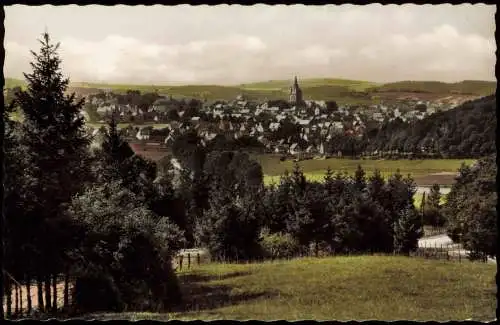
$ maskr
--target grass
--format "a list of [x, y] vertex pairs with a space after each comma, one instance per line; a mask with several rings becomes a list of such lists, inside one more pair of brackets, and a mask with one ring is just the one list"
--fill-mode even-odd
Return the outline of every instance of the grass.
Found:
[[389, 256], [353, 256], [349, 257], [311, 258], [254, 264], [209, 264], [198, 266], [192, 271], [179, 273], [185, 301], [184, 306], [169, 314], [154, 313], [100, 314], [96, 319], [109, 318], [143, 319], [210, 320], [222, 319], [241, 320], [300, 320], [304, 319], [325, 320], [429, 320], [442, 321], [471, 319], [485, 321], [493, 320], [496, 304], [495, 265], [465, 262], [461, 263], [445, 261]]
[[448, 83], [432, 81], [402, 81], [391, 83], [389, 83], [376, 87], [375, 90], [380, 92], [385, 91], [394, 91], [401, 92], [403, 91], [414, 92], [441, 93], [442, 94], [448, 93], [449, 94], [453, 93], [470, 94], [482, 96], [490, 95], [496, 93], [496, 82], [492, 81], [465, 80], [457, 83]]
[[[310, 79], [300, 79], [299, 83], [306, 99], [327, 100], [334, 100], [341, 104], [367, 104], [378, 102], [372, 95], [378, 95], [384, 92], [421, 92], [437, 94], [449, 94], [456, 93], [476, 95], [488, 95], [494, 93], [496, 88], [496, 82], [482, 81], [464, 81], [456, 83], [447, 83], [427, 81], [405, 81], [383, 84], [366, 81], [326, 78], [314, 78]], [[291, 80], [274, 80], [270, 81], [260, 82], [231, 86], [211, 85], [146, 85], [91, 83], [87, 82], [71, 82], [70, 90], [83, 93], [94, 92], [100, 89], [109, 89], [118, 93], [123, 93], [130, 89], [138, 90], [144, 93], [156, 91], [163, 94], [168, 94], [175, 98], [188, 98], [192, 97], [209, 101], [220, 100], [232, 100], [241, 94], [252, 100], [275, 99], [287, 99]], [[6, 78], [6, 88], [25, 85], [24, 80]]]
[[[377, 168], [385, 178], [395, 173], [398, 168], [404, 176], [411, 174], [414, 178], [442, 173], [456, 173], [462, 162], [470, 165], [476, 160], [470, 159], [463, 160], [457, 159], [436, 159], [414, 160], [359, 160], [335, 158], [320, 160], [305, 160], [298, 163], [309, 180], [316, 181], [322, 181], [325, 175], [327, 168], [330, 167], [335, 174], [338, 171], [347, 173], [352, 175], [360, 164], [369, 177]], [[264, 178], [264, 182], [268, 184], [279, 181], [279, 176], [283, 174], [285, 170], [292, 171], [294, 164], [292, 160], [280, 161], [278, 155], [266, 154], [268, 155], [253, 155], [252, 158], [259, 162], [263, 168]]]
[[[372, 82], [367, 81], [351, 80], [343, 79], [321, 78], [312, 78], [310, 79], [299, 79], [298, 81], [300, 86], [304, 89], [321, 86], [333, 86], [342, 87], [348, 90], [353, 91], [363, 91], [367, 89], [379, 86], [380, 84]], [[288, 91], [291, 84], [291, 80], [272, 80], [268, 81], [260, 82], [239, 85], [242, 89], [260, 90], [275, 90]]]
[[[414, 204], [417, 209], [419, 209], [421, 206], [423, 195], [422, 193], [416, 193], [414, 196]], [[445, 204], [446, 202], [446, 195], [442, 194], [440, 201], [440, 204]]]

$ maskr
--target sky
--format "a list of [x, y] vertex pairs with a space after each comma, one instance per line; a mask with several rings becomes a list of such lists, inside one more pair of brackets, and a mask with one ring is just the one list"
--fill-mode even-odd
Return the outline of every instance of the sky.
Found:
[[38, 40], [46, 29], [54, 42], [59, 42], [63, 73], [73, 81], [137, 84], [213, 84], [228, 85], [260, 81], [292, 79], [296, 74], [299, 78], [337, 78], [383, 82], [410, 80], [429, 80], [451, 82], [466, 80], [495, 80], [495, 6], [482, 4], [444, 5], [387, 5], [373, 4], [364, 6], [349, 5], [307, 6], [302, 5], [284, 6], [253, 5], [181, 6], [26, 6], [18, 5], [6, 7], [5, 42], [6, 55], [4, 73], [6, 77], [23, 78], [23, 72], [30, 72], [31, 50], [39, 51]]

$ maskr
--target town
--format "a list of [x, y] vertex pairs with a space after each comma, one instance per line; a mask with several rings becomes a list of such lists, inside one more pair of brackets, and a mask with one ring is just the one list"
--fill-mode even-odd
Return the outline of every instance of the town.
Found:
[[[91, 134], [96, 135], [101, 129], [96, 125], [108, 123], [112, 117], [117, 123], [128, 124], [123, 133], [138, 152], [166, 150], [173, 142], [176, 136], [188, 130], [195, 130], [205, 143], [212, 141], [217, 135], [222, 135], [228, 141], [241, 140], [251, 144], [246, 149], [268, 153], [280, 154], [298, 159], [326, 156], [342, 157], [343, 153], [339, 150], [332, 152], [326, 144], [335, 136], [349, 136], [360, 139], [366, 132], [367, 128], [378, 128], [384, 122], [391, 122], [398, 118], [405, 123], [421, 120], [437, 112], [445, 111], [461, 103], [449, 95], [450, 100], [424, 101], [413, 98], [404, 98], [395, 103], [366, 105], [338, 105], [335, 101], [313, 100], [304, 100], [297, 76], [291, 83], [289, 100], [274, 100], [259, 102], [246, 99], [241, 95], [231, 101], [217, 101], [209, 103], [193, 98], [177, 100], [166, 94], [144, 94], [131, 90], [125, 95], [115, 94], [110, 90], [104, 90], [96, 94], [87, 95], [88, 109], [83, 112], [93, 130]], [[362, 153], [366, 156], [378, 156], [379, 152]], [[160, 155], [149, 155], [154, 159]], [[421, 148], [424, 154], [426, 148]], [[288, 132], [282, 130], [293, 130]]]

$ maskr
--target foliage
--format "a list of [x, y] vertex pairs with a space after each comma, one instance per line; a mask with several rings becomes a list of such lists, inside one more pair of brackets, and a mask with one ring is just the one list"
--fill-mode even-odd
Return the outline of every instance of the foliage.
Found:
[[262, 229], [260, 236], [260, 242], [263, 249], [266, 257], [274, 259], [287, 258], [296, 257], [300, 252], [300, 247], [297, 242], [290, 234], [286, 233], [270, 233], [268, 229]]
[[150, 309], [160, 304], [166, 307], [177, 300], [180, 296], [170, 262], [172, 257], [181, 246], [183, 241], [183, 233], [166, 217], [158, 216], [146, 208], [138, 197], [117, 182], [113, 182], [104, 185], [91, 188], [73, 200], [68, 213], [77, 223], [80, 227], [78, 239], [79, 251], [71, 252], [75, 261], [73, 265], [75, 273], [85, 277], [97, 272], [110, 276], [116, 285], [121, 298], [128, 308], [138, 308], [146, 298]]
[[203, 216], [203, 218], [196, 220], [195, 236], [198, 245], [207, 248], [211, 255], [217, 260], [237, 261], [252, 260], [261, 255], [261, 249], [258, 242], [258, 238], [262, 217], [261, 212], [257, 203], [257, 198], [251, 194], [246, 195], [242, 197], [234, 194], [220, 183], [214, 182], [212, 186], [212, 194], [210, 198], [210, 206]]
[[409, 152], [420, 155], [423, 151], [447, 158], [478, 158], [496, 152], [495, 141], [496, 115], [496, 98], [494, 95], [467, 102], [451, 110], [436, 113], [414, 123], [405, 123], [398, 119], [383, 124], [380, 129], [363, 144], [363, 148], [368, 152], [379, 151], [390, 151]]
[[410, 205], [401, 210], [399, 218], [396, 221], [394, 227], [394, 245], [395, 251], [399, 253], [408, 254], [412, 251], [416, 250], [418, 246], [418, 240], [423, 234], [423, 230], [422, 226], [420, 222], [421, 219], [413, 205]]
[[496, 156], [492, 155], [478, 161], [476, 165], [472, 167], [462, 166], [456, 181], [447, 197], [447, 201], [443, 208], [447, 221], [448, 233], [453, 240], [461, 243], [476, 256], [495, 256], [497, 251], [497, 243], [498, 239], [497, 228], [497, 216], [496, 207], [497, 203], [496, 182]]
[[[25, 256], [33, 259], [32, 263], [37, 266], [37, 275], [46, 277], [50, 274], [61, 272], [66, 266], [67, 262], [64, 255], [64, 250], [72, 245], [72, 235], [69, 227], [66, 232], [61, 230], [68, 223], [62, 213], [74, 194], [80, 193], [89, 179], [89, 154], [88, 147], [90, 140], [84, 128], [84, 121], [80, 113], [84, 101], [77, 101], [74, 94], [66, 95], [68, 80], [63, 77], [60, 67], [61, 62], [57, 54], [58, 46], [51, 43], [49, 35], [45, 33], [40, 41], [41, 45], [39, 53], [32, 52], [34, 60], [31, 64], [32, 72], [24, 75], [27, 82], [25, 90], [17, 91], [14, 100], [16, 106], [22, 111], [24, 120], [19, 126], [19, 136], [13, 145], [9, 150], [18, 150], [18, 154], [11, 155], [12, 161], [20, 164], [18, 166], [10, 165], [11, 169], [23, 168], [12, 172], [13, 179], [17, 179], [21, 188], [9, 204], [22, 206], [22, 212], [17, 215], [24, 223], [24, 230], [14, 228], [12, 236], [23, 233], [29, 238], [21, 247], [36, 254]], [[24, 176], [20, 178], [15, 176], [22, 172]], [[48, 288], [45, 293], [50, 294]], [[14, 218], [14, 215], [6, 218]]]
[[423, 221], [425, 225], [429, 225], [439, 227], [444, 226], [445, 220], [441, 210], [441, 199], [442, 197], [440, 191], [440, 186], [437, 184], [435, 184], [431, 187], [429, 195], [426, 198], [425, 203], [424, 200], [422, 204], [423, 216]]

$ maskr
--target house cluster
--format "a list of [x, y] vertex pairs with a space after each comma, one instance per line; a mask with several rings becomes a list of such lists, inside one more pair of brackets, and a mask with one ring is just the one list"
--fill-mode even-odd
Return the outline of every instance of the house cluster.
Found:
[[[257, 140], [267, 152], [297, 155], [298, 153], [325, 154], [325, 144], [337, 135], [347, 135], [355, 137], [361, 137], [368, 125], [372, 126], [398, 118], [404, 121], [419, 119], [436, 112], [439, 108], [431, 103], [411, 101], [396, 105], [382, 104], [366, 106], [357, 106], [341, 105], [332, 110], [327, 108], [326, 101], [304, 100], [296, 77], [291, 87], [288, 104], [285, 108], [276, 106], [270, 101], [259, 103], [245, 99], [242, 95], [229, 102], [220, 101], [209, 104], [200, 102], [196, 109], [190, 112], [189, 118], [183, 118], [192, 105], [181, 105], [170, 96], [160, 95], [146, 111], [129, 104], [121, 104], [109, 94], [93, 97], [90, 102], [97, 106], [97, 112], [103, 116], [114, 112], [121, 117], [130, 116], [153, 122], [150, 127], [131, 128], [126, 135], [134, 140], [146, 142], [151, 145], [164, 147], [172, 143], [177, 135], [194, 128], [202, 139], [202, 143], [206, 144], [220, 134], [227, 138], [237, 140], [247, 136]], [[179, 118], [175, 120], [169, 119], [167, 115], [174, 108]], [[288, 131], [291, 125], [295, 127], [293, 134], [282, 131], [288, 126]]]

